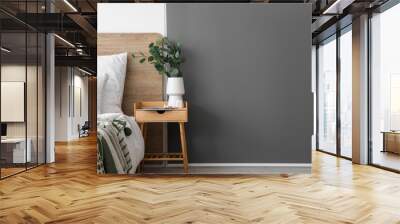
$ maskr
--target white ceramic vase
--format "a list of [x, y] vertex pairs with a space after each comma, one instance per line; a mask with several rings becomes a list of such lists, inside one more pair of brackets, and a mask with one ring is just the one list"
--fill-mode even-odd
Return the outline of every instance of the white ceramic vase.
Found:
[[183, 78], [181, 77], [169, 77], [167, 80], [166, 94], [168, 95], [168, 107], [181, 108], [184, 106], [183, 98], [184, 92], [185, 94]]

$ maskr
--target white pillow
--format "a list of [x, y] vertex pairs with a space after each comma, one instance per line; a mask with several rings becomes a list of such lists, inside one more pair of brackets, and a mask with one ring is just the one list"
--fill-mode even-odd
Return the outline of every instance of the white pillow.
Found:
[[97, 77], [97, 114], [102, 114], [101, 107], [102, 103], [102, 99], [104, 91], [104, 86], [108, 79], [108, 75], [102, 75], [102, 78]]
[[121, 105], [123, 96], [124, 89], [124, 85], [126, 73], [127, 53], [120, 54], [103, 56], [97, 56], [97, 74], [98, 83], [104, 83], [102, 88], [100, 110], [101, 113], [122, 113]]

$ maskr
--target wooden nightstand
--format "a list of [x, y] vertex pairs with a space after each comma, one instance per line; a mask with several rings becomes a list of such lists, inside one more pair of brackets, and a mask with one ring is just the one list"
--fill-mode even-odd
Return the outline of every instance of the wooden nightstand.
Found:
[[139, 124], [144, 138], [146, 141], [146, 123], [169, 123], [174, 122], [179, 123], [181, 146], [181, 153], [145, 153], [143, 162], [148, 161], [182, 161], [183, 163], [185, 173], [188, 173], [188, 167], [187, 146], [185, 128], [185, 123], [188, 122], [188, 107], [186, 101], [183, 108], [164, 108], [167, 102], [161, 101], [150, 101], [146, 102], [139, 102], [134, 104], [134, 115], [136, 120]]

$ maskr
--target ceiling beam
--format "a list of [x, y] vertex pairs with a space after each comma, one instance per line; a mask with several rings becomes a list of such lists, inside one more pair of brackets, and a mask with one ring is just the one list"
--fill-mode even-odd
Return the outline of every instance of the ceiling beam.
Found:
[[342, 14], [344, 10], [345, 9], [354, 2], [356, 1], [354, 0], [337, 0], [333, 2], [329, 5], [323, 10], [323, 14]]
[[87, 40], [91, 46], [95, 46], [96, 45], [97, 35], [97, 31], [87, 20], [87, 19], [80, 14], [75, 14], [68, 14], [67, 16], [79, 26], [83, 29], [82, 30], [91, 38], [87, 38]]
[[86, 67], [92, 70], [92, 71], [96, 71], [97, 69], [97, 60], [95, 57], [89, 56], [55, 56], [55, 65], [58, 66], [62, 66], [81, 67]]
[[32, 27], [43, 32], [53, 32], [76, 31], [80, 31], [81, 27], [68, 17], [64, 14], [58, 13], [18, 13], [16, 16], [19, 20], [24, 22], [24, 23], [28, 24]]

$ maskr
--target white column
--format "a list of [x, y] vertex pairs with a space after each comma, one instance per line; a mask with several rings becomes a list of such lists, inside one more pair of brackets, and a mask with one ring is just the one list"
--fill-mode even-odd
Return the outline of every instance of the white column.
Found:
[[353, 52], [352, 59], [353, 64], [352, 94], [353, 94], [352, 107], [352, 159], [354, 163], [363, 164], [368, 164], [368, 15], [363, 15], [353, 20], [352, 29], [353, 33], [352, 36], [352, 48]]
[[47, 49], [46, 55], [47, 59], [47, 74], [46, 79], [47, 89], [46, 96], [47, 94], [46, 120], [47, 124], [46, 129], [47, 130], [46, 135], [47, 148], [46, 149], [46, 163], [51, 163], [55, 161], [55, 147], [54, 143], [55, 127], [55, 55], [54, 48], [55, 50], [54, 34], [47, 34], [47, 43], [46, 41]]

